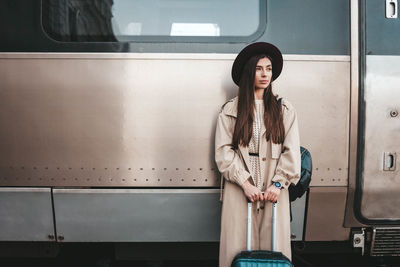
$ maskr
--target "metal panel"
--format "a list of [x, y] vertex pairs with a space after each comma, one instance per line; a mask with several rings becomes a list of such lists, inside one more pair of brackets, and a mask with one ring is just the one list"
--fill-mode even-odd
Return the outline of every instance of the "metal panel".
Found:
[[189, 242], [193, 241], [202, 242], [219, 241], [221, 204], [219, 200], [219, 190], [185, 189], [113, 189], [54, 189], [54, 203], [58, 237], [58, 241], [71, 242]]
[[[0, 60], [0, 76], [3, 86], [0, 92], [0, 123], [4, 128], [0, 133], [0, 185], [39, 186], [104, 186], [209, 187], [218, 186], [219, 177], [214, 162], [214, 135], [216, 118], [222, 104], [236, 95], [237, 90], [230, 78], [231, 65], [235, 55], [117, 54], [3, 54]], [[314, 169], [312, 185], [337, 186], [347, 185], [350, 73], [349, 57], [284, 55], [285, 65], [282, 75], [275, 84], [275, 91], [290, 100], [298, 111], [302, 144], [311, 150], [314, 160]]]
[[51, 193], [51, 189], [47, 188], [0, 188], [0, 241], [49, 241], [54, 240], [54, 230], [52, 206]]
[[303, 240], [304, 224], [306, 208], [306, 205], [307, 193], [300, 198], [291, 203], [292, 216], [291, 227], [291, 240], [294, 241], [298, 241]]
[[346, 203], [345, 226], [348, 227], [360, 227], [365, 226], [356, 219], [354, 212], [354, 203], [356, 186], [357, 166], [358, 136], [358, 131], [359, 123], [358, 119], [359, 115], [359, 85], [360, 87], [359, 79], [360, 71], [359, 34], [359, 23], [362, 24], [359, 20], [359, 15], [360, 9], [358, 0], [351, 0], [351, 91], [350, 114], [350, 132], [349, 155], [349, 175], [347, 199]]
[[306, 225], [305, 241], [343, 241], [349, 239], [350, 232], [350, 228], [344, 228], [343, 225], [347, 188], [345, 187], [311, 187], [310, 192], [308, 206], [308, 211]]
[[[400, 27], [400, 18], [386, 18], [386, 1], [366, 0], [366, 28], [367, 32], [366, 37], [366, 53], [369, 55], [400, 55], [400, 46], [396, 44], [400, 43], [400, 37], [399, 33]], [[396, 9], [398, 9], [398, 5], [396, 3]]]
[[382, 220], [387, 219], [400, 220], [400, 200], [399, 196], [400, 186], [400, 172], [398, 156], [393, 158], [398, 162], [393, 162], [394, 166], [391, 170], [384, 171], [384, 152], [390, 152], [399, 155], [400, 149], [399, 137], [400, 129], [400, 117], [397, 112], [400, 111], [400, 92], [399, 88], [400, 80], [400, 56], [367, 56], [367, 68], [365, 92], [366, 111], [365, 120], [364, 167], [362, 181], [362, 186], [361, 212], [364, 217], [371, 220]]
[[319, 0], [296, 1], [286, 0], [275, 1], [267, 1], [267, 26], [265, 34], [257, 41], [263, 41], [270, 42], [277, 45], [284, 53], [301, 54], [349, 55], [350, 49], [349, 30], [350, 6], [348, 0], [323, 1]]
[[350, 66], [349, 62], [328, 61], [314, 61], [312, 58], [311, 61], [306, 61], [296, 60], [285, 62], [284, 70], [279, 78], [275, 83], [275, 91], [285, 98], [286, 96], [296, 109], [298, 114], [301, 145], [310, 150], [313, 160], [313, 174], [311, 186], [346, 186], [348, 181], [348, 166], [349, 122], [350, 80]]

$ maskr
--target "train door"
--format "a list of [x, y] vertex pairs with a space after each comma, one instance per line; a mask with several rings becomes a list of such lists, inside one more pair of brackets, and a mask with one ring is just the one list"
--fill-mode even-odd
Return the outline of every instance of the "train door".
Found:
[[[400, 168], [399, 164], [400, 150], [400, 56], [400, 18], [398, 14], [398, 0], [364, 0], [362, 6], [360, 30], [361, 28], [361, 74], [360, 109], [359, 125], [360, 137], [358, 159], [358, 178], [356, 192], [355, 212], [360, 222], [369, 225], [374, 225], [373, 238], [378, 238], [376, 230], [381, 230], [383, 235], [396, 239], [393, 230], [399, 234], [399, 230], [392, 226], [400, 224]], [[389, 253], [390, 248], [386, 245], [385, 250]]]

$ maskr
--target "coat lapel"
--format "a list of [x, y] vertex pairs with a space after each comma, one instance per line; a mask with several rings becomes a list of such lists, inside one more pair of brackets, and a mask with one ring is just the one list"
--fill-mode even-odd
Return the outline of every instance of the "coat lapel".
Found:
[[[225, 105], [229, 102], [233, 102], [231, 105], [227, 106], [223, 109], [225, 114], [231, 116], [235, 118], [237, 118], [237, 111], [238, 101], [238, 97], [235, 97], [235, 98], [227, 102]], [[246, 145], [246, 147], [239, 145], [239, 150], [241, 154], [243, 160], [245, 164], [246, 169], [249, 170], [250, 170], [250, 164], [248, 148]]]

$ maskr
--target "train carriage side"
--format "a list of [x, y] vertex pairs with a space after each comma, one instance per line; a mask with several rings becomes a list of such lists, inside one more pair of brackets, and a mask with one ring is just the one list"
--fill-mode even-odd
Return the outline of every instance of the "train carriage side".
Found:
[[[2, 1], [0, 10], [1, 32], [7, 42], [0, 43], [0, 123], [2, 127], [0, 134], [0, 241], [93, 242], [127, 242], [132, 243], [155, 242], [219, 242], [219, 175], [214, 162], [214, 135], [216, 118], [222, 104], [236, 95], [237, 90], [230, 78], [230, 67], [237, 52], [248, 43], [255, 41], [268, 41], [280, 47], [284, 55], [284, 71], [273, 87], [276, 93], [289, 99], [297, 109], [300, 123], [301, 144], [311, 151], [313, 158], [313, 178], [308, 195], [294, 202], [292, 236], [294, 241], [348, 241], [351, 230], [369, 226], [369, 222], [359, 220], [350, 200], [357, 199], [356, 189], [367, 192], [371, 190], [358, 187], [355, 174], [354, 144], [359, 144], [354, 132], [364, 132], [353, 119], [358, 109], [358, 78], [353, 71], [358, 65], [358, 47], [351, 46], [350, 39], [360, 31], [351, 27], [350, 20], [359, 13], [356, 1], [307, 1], [307, 5], [293, 1], [199, 1], [177, 2], [151, 1], [105, 1], [101, 4], [97, 1], [37, 1]], [[368, 65], [385, 63], [367, 57], [367, 77], [375, 77], [375, 69], [368, 74]], [[380, 208], [363, 201], [363, 215]], [[395, 188], [397, 175], [396, 171], [388, 173], [391, 187]], [[390, 142], [387, 156], [393, 158], [398, 148]], [[370, 176], [364, 176], [364, 186], [369, 186]], [[395, 226], [399, 221], [385, 213]], [[375, 8], [370, 1], [360, 7]], [[361, 199], [368, 202], [368, 193]], [[397, 122], [395, 117], [388, 123]]]

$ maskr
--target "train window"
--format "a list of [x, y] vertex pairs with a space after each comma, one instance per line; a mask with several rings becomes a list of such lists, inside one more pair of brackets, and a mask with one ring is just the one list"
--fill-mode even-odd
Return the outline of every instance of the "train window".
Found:
[[266, 26], [265, 11], [262, 0], [136, 0], [42, 0], [42, 24], [44, 29], [49, 36], [57, 41], [72, 42], [105, 42], [154, 41], [198, 41], [202, 38], [213, 39], [222, 41], [227, 37], [243, 38], [253, 36]]

